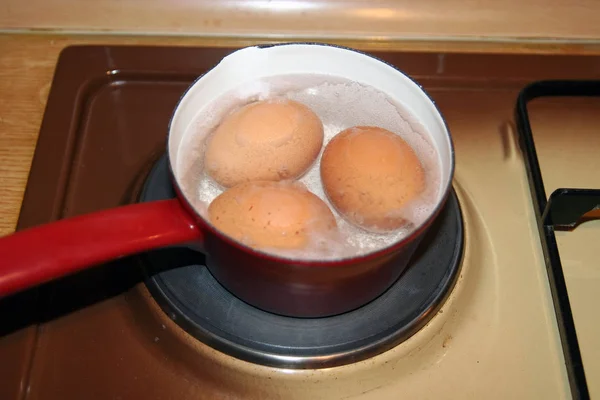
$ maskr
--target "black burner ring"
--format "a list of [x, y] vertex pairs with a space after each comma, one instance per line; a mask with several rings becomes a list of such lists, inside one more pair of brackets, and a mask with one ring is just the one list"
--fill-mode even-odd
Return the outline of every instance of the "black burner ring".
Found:
[[[417, 332], [434, 316], [449, 294], [459, 274], [463, 247], [463, 226], [459, 203], [454, 191], [441, 214], [422, 242], [406, 272], [386, 292], [370, 303], [356, 310], [332, 317], [316, 318], [293, 318], [268, 313], [243, 302], [221, 286], [204, 266], [204, 255], [184, 247], [162, 249], [141, 255], [147, 273], [146, 286], [159, 305], [180, 327], [202, 342], [229, 355], [258, 364], [289, 368], [324, 368], [356, 362], [381, 353], [399, 344]], [[163, 156], [155, 165], [149, 175], [139, 201], [149, 201], [174, 198], [175, 194], [170, 181], [167, 159]]]

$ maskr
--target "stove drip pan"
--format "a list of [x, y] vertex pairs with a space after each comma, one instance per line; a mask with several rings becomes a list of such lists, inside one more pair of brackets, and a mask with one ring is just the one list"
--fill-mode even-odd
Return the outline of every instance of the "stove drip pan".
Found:
[[[228, 355], [257, 364], [284, 368], [311, 369], [337, 366], [355, 362], [377, 355], [403, 342], [424, 326], [437, 312], [454, 286], [460, 270], [463, 242], [462, 216], [456, 194], [452, 192], [443, 211], [422, 242], [406, 272], [386, 292], [370, 303], [356, 310], [336, 316], [320, 318], [292, 318], [269, 313], [254, 307], [237, 298], [218, 283], [205, 266], [203, 254], [186, 247], [170, 247], [141, 255], [146, 274], [146, 286], [163, 311], [183, 329], [198, 340]], [[141, 194], [140, 202], [174, 198], [175, 194], [171, 184], [167, 159], [164, 155], [151, 170]]]

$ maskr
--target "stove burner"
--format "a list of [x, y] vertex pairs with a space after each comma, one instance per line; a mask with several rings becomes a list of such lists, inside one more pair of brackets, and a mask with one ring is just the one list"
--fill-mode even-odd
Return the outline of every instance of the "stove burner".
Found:
[[[417, 332], [436, 314], [454, 285], [460, 269], [463, 243], [462, 217], [456, 194], [452, 193], [445, 208], [415, 254], [412, 264], [393, 286], [375, 300], [359, 309], [338, 316], [311, 319], [286, 317], [265, 312], [242, 301], [223, 288], [204, 266], [204, 255], [184, 247], [163, 249], [142, 255], [147, 274], [146, 285], [160, 306], [180, 327], [199, 340], [229, 355], [258, 364], [288, 368], [323, 368], [355, 362], [377, 355], [399, 344]], [[171, 185], [166, 156], [162, 157], [150, 172], [141, 196], [142, 202], [176, 197]]]

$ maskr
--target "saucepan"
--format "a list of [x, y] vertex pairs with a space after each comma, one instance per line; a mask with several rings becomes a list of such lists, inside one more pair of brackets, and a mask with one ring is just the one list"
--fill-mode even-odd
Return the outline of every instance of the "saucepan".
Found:
[[[167, 151], [172, 182], [177, 194], [177, 199], [128, 205], [61, 220], [28, 229], [0, 238], [0, 296], [7, 296], [17, 292], [111, 260], [162, 247], [193, 242], [205, 253], [207, 266], [216, 279], [234, 295], [252, 305], [270, 312], [297, 317], [318, 317], [343, 313], [370, 302], [393, 284], [403, 272], [424, 235], [443, 207], [450, 192], [454, 169], [454, 153], [451, 137], [441, 114], [434, 103], [420, 86], [398, 69], [372, 56], [353, 49], [330, 45], [310, 43], [290, 43], [276, 45], [247, 47], [235, 51], [194, 82], [183, 95], [175, 109], [169, 126]], [[312, 260], [295, 259], [254, 249], [218, 231], [194, 205], [194, 200], [182, 189], [180, 159], [188, 130], [201, 109], [208, 106], [227, 91], [246, 82], [266, 77], [288, 74], [317, 74], [346, 79], [376, 88], [407, 109], [423, 125], [438, 156], [441, 172], [436, 204], [429, 216], [406, 237], [384, 248], [362, 255], [336, 259]]]

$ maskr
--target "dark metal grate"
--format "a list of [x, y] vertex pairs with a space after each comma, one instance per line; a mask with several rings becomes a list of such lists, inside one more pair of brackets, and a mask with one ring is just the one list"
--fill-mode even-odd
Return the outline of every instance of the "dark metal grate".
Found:
[[578, 341], [559, 253], [554, 232], [559, 229], [573, 229], [583, 217], [600, 208], [600, 190], [592, 189], [562, 188], [556, 190], [547, 199], [527, 109], [528, 102], [536, 98], [545, 97], [581, 97], [600, 96], [600, 81], [540, 81], [532, 84], [523, 89], [518, 97], [516, 108], [516, 119], [520, 145], [524, 154], [531, 193], [533, 200], [540, 238], [546, 264], [549, 282], [555, 310], [572, 395], [574, 399], [589, 399], [589, 393]]

